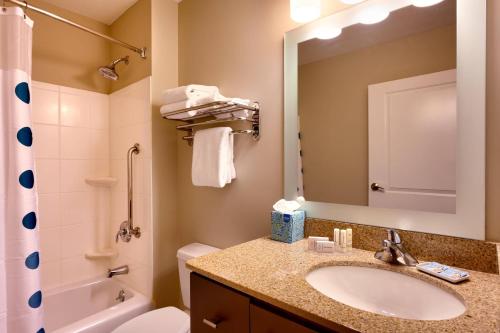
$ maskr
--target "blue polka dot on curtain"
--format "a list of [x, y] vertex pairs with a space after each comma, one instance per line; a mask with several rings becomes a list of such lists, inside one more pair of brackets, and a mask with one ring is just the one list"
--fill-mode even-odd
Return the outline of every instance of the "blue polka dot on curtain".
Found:
[[21, 185], [22, 186], [28, 189], [29, 189], [33, 188], [34, 184], [34, 175], [32, 170], [27, 170], [23, 172], [22, 172], [20, 176], [19, 177], [19, 182]]
[[25, 146], [30, 147], [32, 146], [33, 140], [32, 132], [30, 128], [28, 127], [22, 127], [17, 133], [17, 138], [20, 143]]
[[27, 82], [22, 82], [18, 84], [17, 84], [15, 88], [15, 95], [22, 101], [27, 104], [31, 103], [30, 102], [30, 93], [29, 86]]

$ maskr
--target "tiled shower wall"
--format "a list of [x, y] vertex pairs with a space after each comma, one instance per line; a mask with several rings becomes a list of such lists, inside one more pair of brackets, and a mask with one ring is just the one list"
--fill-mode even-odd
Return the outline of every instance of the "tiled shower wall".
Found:
[[85, 260], [84, 252], [92, 249], [93, 244], [95, 211], [92, 206], [92, 188], [83, 181], [87, 177], [109, 175], [109, 97], [106, 95], [37, 82], [32, 84], [34, 147], [36, 162], [36, 180], [39, 197], [39, 222], [40, 228], [42, 285], [44, 289], [50, 288], [102, 274], [108, 266], [105, 262]]
[[[151, 295], [153, 267], [153, 250], [151, 218], [151, 124], [150, 79], [146, 78], [110, 95], [101, 94], [38, 82], [32, 82], [34, 143], [36, 163], [36, 179], [39, 197], [39, 223], [41, 230], [41, 254], [42, 288], [48, 289], [70, 283], [104, 275], [108, 268], [121, 264], [129, 264], [131, 274], [119, 278], [132, 287], [147, 295]], [[114, 239], [119, 223], [127, 218], [127, 186], [126, 157], [127, 150], [136, 142], [141, 145], [140, 155], [134, 155], [134, 221], [143, 231], [141, 238], [115, 245]], [[109, 233], [109, 244], [119, 251], [115, 259], [90, 260], [85, 258], [85, 253], [95, 251], [97, 237], [97, 223], [105, 223]], [[85, 177], [108, 177], [117, 178], [117, 183], [98, 197], [95, 187], [85, 184]]]
[[134, 199], [133, 212], [134, 225], [140, 227], [142, 233], [140, 238], [134, 238], [128, 243], [118, 242], [117, 247], [119, 255], [112, 263], [113, 267], [124, 264], [129, 265], [130, 274], [117, 277], [133, 288], [148, 296], [152, 296], [153, 266], [152, 206], [152, 130], [151, 115], [150, 78], [148, 77], [111, 94], [110, 99], [110, 162], [111, 174], [119, 180], [111, 190], [111, 220], [113, 237], [119, 227], [120, 223], [127, 219], [127, 150], [138, 142], [140, 146], [140, 153], [133, 156]]

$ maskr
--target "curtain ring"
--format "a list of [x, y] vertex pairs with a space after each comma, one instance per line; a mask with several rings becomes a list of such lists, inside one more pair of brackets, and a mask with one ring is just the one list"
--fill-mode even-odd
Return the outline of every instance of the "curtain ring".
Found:
[[28, 7], [28, 3], [26, 0], [24, 1], [23, 1], [25, 5], [24, 15], [24, 19], [27, 19], [26, 13], [29, 8]]

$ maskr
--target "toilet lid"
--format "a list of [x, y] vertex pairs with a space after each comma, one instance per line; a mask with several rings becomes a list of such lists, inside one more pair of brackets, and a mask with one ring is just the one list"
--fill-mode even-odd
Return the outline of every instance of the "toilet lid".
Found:
[[145, 313], [126, 322], [111, 332], [114, 333], [135, 333], [139, 332], [156, 333], [184, 333], [189, 332], [190, 326], [190, 317], [184, 312], [174, 307], [166, 307]]

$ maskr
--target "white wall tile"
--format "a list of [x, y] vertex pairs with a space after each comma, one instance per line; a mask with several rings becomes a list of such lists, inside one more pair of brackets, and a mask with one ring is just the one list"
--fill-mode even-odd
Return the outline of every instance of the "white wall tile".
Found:
[[94, 177], [106, 177], [110, 175], [110, 163], [109, 159], [92, 159], [91, 161], [90, 159], [91, 167], [91, 176]]
[[111, 219], [113, 228], [118, 228], [119, 223], [127, 218], [127, 195], [126, 188], [127, 184], [126, 161], [127, 150], [136, 142], [141, 145], [140, 155], [134, 155], [134, 205], [135, 211], [134, 216], [136, 223], [144, 232], [140, 239], [132, 239], [130, 243], [120, 243], [116, 245], [120, 256], [113, 261], [113, 265], [128, 264], [131, 272], [126, 276], [122, 276], [118, 278], [147, 295], [152, 293], [153, 256], [152, 251], [151, 192], [151, 170], [152, 166], [151, 151], [151, 107], [150, 102], [149, 79], [144, 79], [114, 93], [110, 97], [110, 151], [111, 161], [110, 165], [111, 175], [118, 179], [118, 184], [111, 188]]
[[91, 212], [96, 209], [91, 205], [90, 194], [92, 192], [72, 192], [68, 193], [61, 193], [60, 196], [61, 207], [65, 207], [61, 211], [61, 226], [68, 226], [76, 224], [87, 224], [91, 222]]
[[42, 262], [40, 266], [41, 274], [41, 283], [44, 290], [45, 290], [59, 286], [61, 283], [61, 265], [60, 261], [51, 261], [49, 262]]
[[61, 160], [61, 192], [84, 192], [90, 190], [90, 186], [85, 183], [85, 179], [91, 174], [91, 164], [89, 160]]
[[61, 258], [64, 259], [70, 258], [76, 256], [83, 256], [84, 251], [91, 249], [88, 243], [89, 237], [87, 230], [84, 224], [76, 224], [78, 225], [64, 226], [61, 229]]
[[41, 228], [51, 228], [60, 226], [60, 202], [59, 193], [51, 193], [49, 194], [39, 194], [38, 199], [38, 218]]
[[46, 262], [50, 261], [59, 260], [61, 256], [61, 231], [59, 227], [54, 228], [40, 229], [40, 258], [42, 262]]
[[38, 193], [42, 194], [49, 193], [58, 193], [60, 188], [60, 173], [59, 160], [53, 159], [36, 159], [35, 182], [37, 186]]
[[33, 144], [34, 154], [36, 158], [59, 159], [59, 127], [55, 125], [35, 124], [33, 127]]
[[82, 92], [77, 94], [71, 93], [67, 93], [61, 92], [60, 97], [60, 101], [61, 105], [60, 110], [60, 115], [61, 125], [67, 126], [82, 127], [89, 127], [90, 121], [90, 115], [89, 108], [90, 110], [87, 94]]
[[110, 175], [109, 144], [109, 96], [92, 92], [37, 82], [33, 82], [33, 90], [34, 149], [37, 160], [35, 174], [39, 195], [39, 216], [41, 232], [40, 238], [42, 266], [42, 286], [44, 290], [67, 283], [102, 275], [110, 264], [109, 260], [94, 262], [84, 259], [84, 252], [94, 249], [97, 238], [95, 232], [95, 223], [104, 221], [111, 224], [111, 200], [109, 192], [97, 196], [98, 190], [87, 185], [84, 180], [88, 177], [101, 177]]
[[90, 273], [87, 268], [88, 268], [89, 264], [85, 258], [81, 256], [71, 258], [62, 260], [61, 263], [61, 279], [63, 284], [65, 284], [83, 280], [88, 278], [90, 275]]
[[61, 159], [89, 159], [91, 154], [90, 149], [91, 145], [90, 130], [86, 128], [66, 127], [61, 127]]
[[109, 130], [109, 99], [108, 95], [96, 94], [92, 96], [90, 106], [90, 128], [95, 129]]
[[[39, 192], [41, 239], [42, 277], [42, 285], [44, 289], [105, 274], [105, 269], [118, 262], [127, 263], [131, 268], [130, 276], [125, 278], [132, 286], [150, 294], [152, 285], [151, 182], [151, 112], [149, 78], [133, 84], [109, 96], [71, 88], [42, 84], [34, 84], [33, 95], [35, 149], [37, 156], [36, 180]], [[119, 244], [120, 256], [115, 261], [90, 261], [84, 258], [85, 251], [94, 249], [97, 237], [95, 223], [107, 220], [110, 224], [112, 238], [120, 223], [127, 218], [126, 165], [126, 151], [137, 141], [141, 146], [141, 155], [134, 156], [136, 185], [135, 198], [135, 218], [144, 232], [142, 237], [126, 244]], [[86, 177], [116, 176], [120, 182], [110, 190], [111, 194], [103, 197], [101, 192], [85, 183]]]
[[51, 124], [59, 125], [59, 90], [57, 86], [52, 86], [52, 85], [36, 83], [34, 81], [32, 89], [32, 119], [34, 123]]
[[89, 146], [90, 158], [97, 159], [104, 159], [109, 158], [109, 132], [105, 130], [100, 130], [90, 129], [89, 132]]
[[113, 192], [123, 192], [127, 191], [127, 163], [126, 159], [111, 159], [110, 172], [111, 176], [117, 179], [117, 183], [113, 187]]

